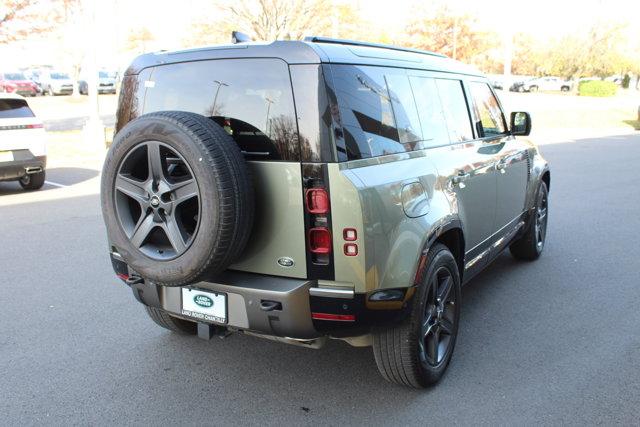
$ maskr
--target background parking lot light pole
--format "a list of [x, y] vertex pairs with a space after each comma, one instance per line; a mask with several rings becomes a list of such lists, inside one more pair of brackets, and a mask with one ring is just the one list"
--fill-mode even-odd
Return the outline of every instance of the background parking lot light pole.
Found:
[[88, 26], [86, 27], [87, 41], [86, 48], [87, 68], [87, 72], [88, 110], [88, 119], [83, 128], [84, 138], [87, 143], [95, 146], [97, 150], [105, 150], [105, 142], [104, 125], [101, 120], [99, 115], [98, 92], [98, 78], [97, 55], [96, 48], [97, 44], [96, 23], [96, 0], [83, 0], [84, 12]]

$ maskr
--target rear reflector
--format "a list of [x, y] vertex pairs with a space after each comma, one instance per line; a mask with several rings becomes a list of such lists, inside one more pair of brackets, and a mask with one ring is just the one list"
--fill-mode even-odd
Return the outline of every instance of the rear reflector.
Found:
[[117, 273], [117, 277], [126, 282], [129, 278], [130, 277], [126, 274], [121, 273]]
[[344, 245], [344, 254], [347, 256], [357, 256], [358, 254], [358, 248], [357, 244], [353, 243], [348, 243]]
[[357, 233], [356, 229], [352, 228], [345, 228], [343, 231], [343, 237], [345, 241], [356, 241], [357, 239]]
[[305, 200], [307, 209], [309, 213], [314, 214], [325, 214], [329, 212], [330, 208], [329, 198], [328, 194], [325, 189], [321, 188], [311, 188], [306, 191], [305, 196]]
[[312, 253], [317, 254], [327, 254], [331, 252], [332, 243], [331, 239], [331, 235], [327, 227], [323, 227], [310, 228], [308, 235], [309, 249]]
[[312, 319], [317, 320], [341, 321], [351, 322], [355, 321], [355, 315], [340, 314], [322, 313], [317, 313], [313, 312], [312, 315]]

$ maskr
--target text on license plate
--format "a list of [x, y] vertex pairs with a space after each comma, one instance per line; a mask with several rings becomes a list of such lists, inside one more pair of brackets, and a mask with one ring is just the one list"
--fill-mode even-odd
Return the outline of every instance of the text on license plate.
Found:
[[196, 289], [182, 288], [182, 315], [211, 322], [226, 323], [227, 319], [227, 311], [226, 294], [213, 292], [209, 292]]

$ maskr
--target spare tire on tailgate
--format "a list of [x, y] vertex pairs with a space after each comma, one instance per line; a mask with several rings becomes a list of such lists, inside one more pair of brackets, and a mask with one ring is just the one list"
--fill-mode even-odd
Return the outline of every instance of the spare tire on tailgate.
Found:
[[222, 271], [235, 261], [246, 245], [253, 221], [254, 197], [252, 182], [247, 165], [238, 146], [223, 128], [208, 118], [189, 112], [167, 111], [148, 114], [133, 120], [118, 132], [105, 160], [101, 185], [101, 205], [110, 243], [130, 267], [143, 277], [161, 285], [178, 286], [194, 282]]

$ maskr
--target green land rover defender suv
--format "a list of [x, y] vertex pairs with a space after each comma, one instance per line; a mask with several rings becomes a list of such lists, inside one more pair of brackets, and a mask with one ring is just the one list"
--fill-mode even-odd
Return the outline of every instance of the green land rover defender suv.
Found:
[[215, 334], [241, 332], [318, 349], [328, 339], [341, 339], [355, 346], [372, 346], [378, 368], [387, 380], [413, 387], [424, 387], [440, 380], [453, 354], [460, 316], [461, 287], [508, 247], [516, 259], [533, 260], [541, 255], [545, 242], [551, 172], [533, 143], [515, 136], [530, 134], [531, 118], [526, 112], [511, 113], [508, 123], [499, 100], [485, 77], [472, 68], [438, 54], [389, 46], [314, 37], [301, 41], [278, 41], [266, 44], [248, 43], [142, 55], [126, 70], [119, 99], [116, 135], [104, 163], [101, 200], [113, 268], [156, 323], [172, 331], [210, 338]]

